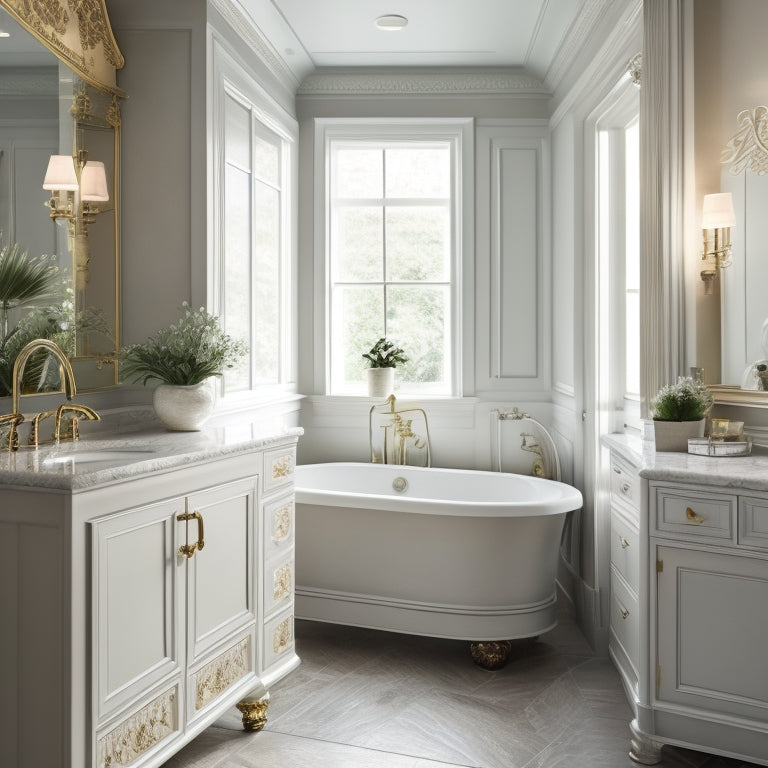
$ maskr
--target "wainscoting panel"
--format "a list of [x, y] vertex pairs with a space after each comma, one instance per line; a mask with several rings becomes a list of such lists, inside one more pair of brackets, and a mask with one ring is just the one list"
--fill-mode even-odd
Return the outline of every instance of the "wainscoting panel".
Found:
[[549, 314], [548, 265], [544, 223], [546, 211], [542, 190], [546, 161], [544, 139], [538, 133], [539, 128], [511, 126], [479, 127], [477, 134], [478, 159], [477, 164], [477, 357], [476, 378], [478, 391], [534, 392], [549, 388]]

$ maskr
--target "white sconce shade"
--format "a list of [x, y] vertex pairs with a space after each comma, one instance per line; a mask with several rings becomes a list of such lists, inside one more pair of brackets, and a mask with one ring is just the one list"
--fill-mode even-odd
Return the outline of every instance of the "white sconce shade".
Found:
[[83, 168], [81, 174], [81, 199], [85, 202], [104, 202], [109, 200], [109, 196], [104, 163], [97, 161], [88, 161]]
[[735, 213], [731, 193], [719, 193], [706, 195], [703, 200], [702, 217], [702, 228], [703, 230], [731, 227], [735, 226], [736, 222]]
[[59, 155], [51, 155], [43, 183], [43, 189], [53, 191], [76, 191], [78, 188], [78, 181], [74, 165], [74, 161], [71, 156]]

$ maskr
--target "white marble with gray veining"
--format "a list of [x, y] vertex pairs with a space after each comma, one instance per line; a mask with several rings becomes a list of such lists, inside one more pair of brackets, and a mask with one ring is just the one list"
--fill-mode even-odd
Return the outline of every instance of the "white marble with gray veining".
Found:
[[739, 457], [710, 457], [678, 452], [656, 452], [654, 442], [620, 434], [611, 434], [603, 437], [603, 443], [638, 468], [640, 476], [651, 480], [761, 491], [768, 491], [768, 451], [755, 445], [751, 456]]
[[15, 452], [0, 451], [0, 485], [28, 486], [64, 490], [83, 490], [117, 482], [121, 482], [159, 471], [167, 470], [269, 447], [282, 439], [301, 435], [303, 430], [294, 427], [276, 436], [273, 432], [265, 433], [260, 424], [245, 422], [241, 424], [203, 428], [200, 432], [171, 432], [161, 427], [151, 426], [140, 431], [110, 434], [98, 432], [74, 442], [63, 442], [38, 448], [22, 448]]

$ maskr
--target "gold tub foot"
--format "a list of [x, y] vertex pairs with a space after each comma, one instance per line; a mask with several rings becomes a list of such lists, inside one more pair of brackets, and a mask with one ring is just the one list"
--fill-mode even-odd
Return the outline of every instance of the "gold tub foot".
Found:
[[259, 731], [263, 728], [267, 721], [266, 713], [269, 702], [268, 696], [259, 698], [253, 697], [247, 697], [240, 701], [235, 705], [242, 714], [242, 722], [244, 730], [254, 732]]
[[470, 644], [470, 651], [474, 662], [479, 666], [488, 670], [494, 670], [501, 669], [506, 663], [509, 657], [511, 651], [512, 645], [510, 641], [490, 641], [486, 642], [474, 642]]

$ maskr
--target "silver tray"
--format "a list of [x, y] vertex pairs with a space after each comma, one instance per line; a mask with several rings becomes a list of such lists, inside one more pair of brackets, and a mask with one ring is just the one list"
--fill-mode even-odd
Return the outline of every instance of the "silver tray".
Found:
[[717, 441], [706, 438], [688, 438], [688, 453], [698, 455], [718, 457], [732, 457], [747, 456], [751, 454], [752, 445], [751, 441]]

